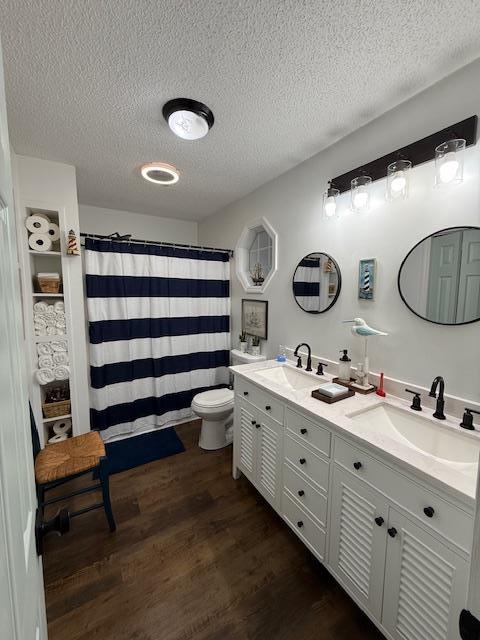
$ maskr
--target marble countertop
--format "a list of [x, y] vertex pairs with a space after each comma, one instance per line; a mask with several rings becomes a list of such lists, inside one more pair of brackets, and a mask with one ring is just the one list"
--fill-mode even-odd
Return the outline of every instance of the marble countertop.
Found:
[[[384, 399], [374, 393], [365, 395], [357, 393], [352, 397], [337, 402], [333, 404], [328, 404], [311, 397], [311, 389], [291, 390], [258, 374], [259, 371], [276, 367], [287, 366], [296, 370], [295, 365], [289, 362], [285, 363], [270, 360], [260, 362], [229, 367], [233, 373], [259, 386], [292, 407], [313, 418], [317, 418], [339, 435], [345, 435], [357, 441], [360, 446], [364, 444], [378, 450], [386, 458], [391, 459], [393, 463], [431, 484], [437, 485], [439, 489], [473, 509], [475, 502], [478, 464], [452, 462], [432, 456], [401, 440], [368, 428], [367, 426], [349, 417], [350, 414], [385, 403], [403, 409], [409, 409], [411, 402], [389, 395]], [[468, 431], [459, 426], [458, 419], [447, 415], [447, 419], [443, 422], [432, 417], [430, 409], [422, 412], [422, 418], [430, 421], [437, 429], [445, 429], [461, 438], [471, 440], [473, 446], [480, 449], [480, 432]], [[312, 384], [319, 384], [331, 381], [332, 376], [326, 373], [321, 379], [312, 372]]]

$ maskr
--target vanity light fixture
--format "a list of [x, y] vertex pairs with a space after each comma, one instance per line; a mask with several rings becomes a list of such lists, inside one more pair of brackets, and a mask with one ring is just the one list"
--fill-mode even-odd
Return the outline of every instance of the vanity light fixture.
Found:
[[153, 183], [166, 186], [176, 184], [179, 179], [179, 171], [173, 166], [163, 162], [152, 162], [146, 164], [141, 167], [141, 175], [146, 180]]
[[466, 139], [455, 138], [438, 145], [435, 150], [435, 163], [436, 171], [435, 186], [442, 186], [454, 183], [459, 183], [463, 181], [463, 159], [466, 143]]
[[388, 200], [392, 201], [394, 200], [407, 199], [408, 195], [409, 187], [410, 172], [412, 165], [411, 161], [403, 159], [400, 159], [389, 164], [387, 168], [387, 188], [386, 195]]
[[162, 113], [170, 129], [179, 137], [186, 140], [196, 140], [204, 137], [214, 124], [214, 116], [212, 111], [203, 103], [187, 98], [178, 98], [169, 101], [163, 106]]
[[362, 176], [358, 176], [351, 181], [351, 204], [353, 212], [361, 213], [369, 211], [370, 197], [370, 186], [372, 182], [372, 177], [363, 175]]
[[329, 219], [335, 217], [337, 212], [337, 204], [336, 199], [339, 194], [339, 190], [333, 187], [332, 181], [330, 179], [328, 189], [324, 193], [323, 200], [323, 204], [324, 216]]

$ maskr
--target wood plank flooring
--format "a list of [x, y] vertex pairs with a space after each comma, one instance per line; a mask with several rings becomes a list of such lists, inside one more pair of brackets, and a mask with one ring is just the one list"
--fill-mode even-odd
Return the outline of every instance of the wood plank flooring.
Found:
[[[47, 537], [44, 564], [49, 640], [353, 640], [380, 640], [384, 638], [244, 477], [235, 483], [231, 476], [231, 448], [215, 452], [203, 452], [197, 446], [199, 423], [195, 421], [176, 428], [188, 451], [111, 477], [111, 494], [118, 528], [116, 533], [109, 534], [103, 511], [92, 512], [75, 519], [70, 533], [61, 538]], [[84, 506], [94, 494], [71, 500], [70, 508]]]

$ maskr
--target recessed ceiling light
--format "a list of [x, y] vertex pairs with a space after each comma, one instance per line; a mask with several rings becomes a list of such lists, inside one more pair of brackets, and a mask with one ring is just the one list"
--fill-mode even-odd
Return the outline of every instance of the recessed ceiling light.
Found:
[[206, 135], [214, 123], [214, 116], [212, 111], [204, 104], [197, 101], [185, 98], [179, 98], [168, 101], [163, 107], [162, 113], [170, 128], [178, 137], [188, 140], [194, 140], [202, 138]]
[[161, 162], [152, 162], [141, 166], [141, 174], [144, 179], [153, 183], [163, 185], [171, 185], [177, 183], [179, 179], [179, 172], [175, 167], [169, 164]]

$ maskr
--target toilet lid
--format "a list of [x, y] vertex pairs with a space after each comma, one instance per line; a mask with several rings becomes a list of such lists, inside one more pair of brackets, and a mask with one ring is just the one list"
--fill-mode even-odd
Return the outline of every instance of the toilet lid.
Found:
[[198, 394], [194, 397], [193, 402], [200, 406], [207, 407], [215, 407], [227, 404], [233, 401], [234, 397], [234, 391], [227, 388], [223, 388], [219, 389], [215, 389], [203, 392]]

